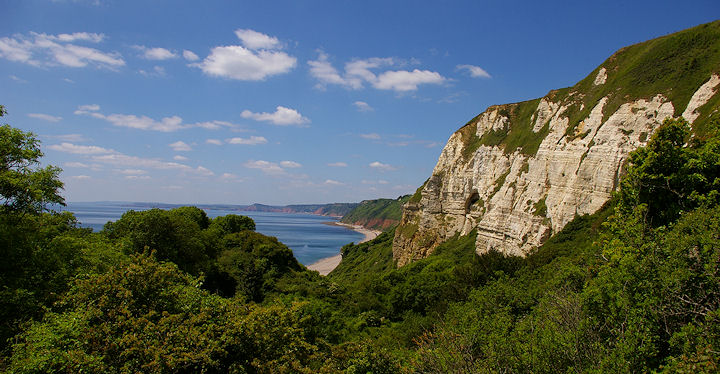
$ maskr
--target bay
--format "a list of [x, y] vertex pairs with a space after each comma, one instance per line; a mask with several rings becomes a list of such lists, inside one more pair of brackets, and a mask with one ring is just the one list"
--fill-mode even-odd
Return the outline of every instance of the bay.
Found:
[[[253, 219], [256, 224], [256, 231], [268, 236], [273, 236], [290, 248], [299, 262], [305, 265], [311, 264], [321, 259], [339, 254], [341, 247], [351, 242], [357, 243], [365, 237], [361, 234], [341, 226], [329, 225], [330, 222], [337, 222], [338, 218], [305, 214], [240, 211], [226, 208], [216, 208], [202, 207], [207, 215], [212, 218], [229, 214], [245, 215]], [[170, 209], [181, 205], [173, 205], [125, 202], [69, 202], [63, 210], [73, 212], [82, 227], [91, 228], [95, 231], [100, 231], [105, 223], [119, 219], [123, 213], [129, 210], [142, 211], [157, 207], [164, 209]]]

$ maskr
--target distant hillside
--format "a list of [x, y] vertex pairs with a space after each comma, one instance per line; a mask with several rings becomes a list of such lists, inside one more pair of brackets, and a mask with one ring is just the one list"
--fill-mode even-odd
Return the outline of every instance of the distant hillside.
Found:
[[341, 219], [342, 223], [365, 226], [365, 228], [383, 231], [398, 224], [402, 215], [402, 207], [410, 198], [410, 194], [393, 199], [385, 199], [367, 200], [363, 201]]
[[285, 206], [273, 206], [256, 203], [248, 206], [239, 206], [237, 210], [244, 211], [271, 212], [292, 213], [303, 213], [337, 217], [342, 217], [351, 211], [359, 205], [358, 203], [342, 203], [320, 204], [289, 205]]

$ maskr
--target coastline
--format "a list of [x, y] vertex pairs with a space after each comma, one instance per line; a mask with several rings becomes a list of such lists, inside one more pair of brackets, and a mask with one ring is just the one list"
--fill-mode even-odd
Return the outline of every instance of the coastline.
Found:
[[[342, 259], [342, 254], [337, 254], [337, 255], [321, 259], [312, 264], [311, 264], [306, 267], [310, 270], [318, 271], [321, 275], [325, 276], [338, 266]], [[382, 231], [370, 230], [358, 225], [353, 225], [336, 222], [330, 222], [326, 224], [345, 227], [360, 233], [366, 236], [357, 244], [369, 241], [377, 237]]]

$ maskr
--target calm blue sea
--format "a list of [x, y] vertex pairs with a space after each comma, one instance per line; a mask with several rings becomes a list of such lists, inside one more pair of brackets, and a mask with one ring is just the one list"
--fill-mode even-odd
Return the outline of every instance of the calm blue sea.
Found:
[[[336, 255], [340, 252], [342, 246], [351, 242], [357, 243], [365, 237], [361, 234], [343, 227], [325, 224], [329, 222], [336, 222], [336, 218], [306, 214], [295, 214], [239, 211], [235, 210], [209, 209], [204, 209], [210, 218], [231, 214], [245, 215], [252, 218], [256, 224], [256, 231], [266, 235], [275, 237], [293, 250], [295, 256], [301, 264], [310, 265], [320, 259]], [[100, 231], [105, 223], [119, 219], [125, 211], [132, 210], [140, 211], [153, 208], [148, 204], [136, 203], [93, 202], [89, 203], [67, 203], [65, 210], [73, 212], [83, 227], [89, 227], [96, 231]]]

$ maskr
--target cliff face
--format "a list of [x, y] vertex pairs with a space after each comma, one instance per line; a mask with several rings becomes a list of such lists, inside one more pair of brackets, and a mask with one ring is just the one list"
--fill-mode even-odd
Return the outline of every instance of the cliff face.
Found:
[[716, 92], [720, 87], [720, 23], [716, 22], [620, 50], [574, 87], [551, 92], [543, 98], [526, 102], [491, 107], [452, 135], [442, 152], [431, 176], [404, 207], [403, 216], [393, 242], [393, 255], [399, 266], [429, 255], [437, 245], [457, 233], [464, 235], [477, 228], [476, 250], [479, 254], [494, 249], [509, 254], [524, 255], [561, 229], [577, 215], [594, 213], [607, 201], [617, 186], [627, 156], [633, 150], [645, 144], [657, 127], [667, 118], [681, 116], [692, 123], [696, 133], [702, 133], [705, 125], [720, 105]]

